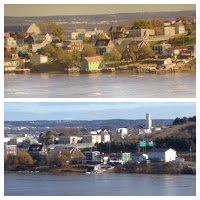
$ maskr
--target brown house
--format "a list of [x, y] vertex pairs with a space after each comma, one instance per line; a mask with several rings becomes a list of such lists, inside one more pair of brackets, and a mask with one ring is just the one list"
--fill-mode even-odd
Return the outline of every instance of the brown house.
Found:
[[96, 53], [102, 55], [105, 53], [112, 53], [110, 52], [114, 51], [115, 47], [114, 42], [113, 44], [112, 40], [108, 39], [99, 39], [95, 44], [94, 48], [96, 49]]

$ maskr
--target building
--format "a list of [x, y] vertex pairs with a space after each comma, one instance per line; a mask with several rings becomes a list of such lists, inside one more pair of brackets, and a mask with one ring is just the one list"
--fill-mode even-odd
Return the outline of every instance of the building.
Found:
[[101, 154], [100, 153], [99, 151], [86, 151], [84, 152], [85, 158], [86, 159], [82, 161], [83, 163], [98, 162], [99, 162], [99, 158], [97, 157]]
[[152, 127], [152, 122], [150, 113], [147, 113], [146, 116], [146, 127], [147, 129], [151, 129]]
[[98, 40], [97, 40], [94, 46], [95, 50], [96, 48], [96, 53], [102, 55], [106, 53], [110, 53], [114, 51], [115, 47], [114, 42], [113, 44], [112, 40], [108, 39], [100, 39]]
[[4, 153], [7, 157], [8, 154], [17, 155], [17, 145], [5, 145], [4, 148]]
[[124, 138], [128, 135], [128, 129], [126, 128], [118, 128], [117, 132], [119, 133], [121, 138], [123, 139]]
[[163, 32], [165, 36], [171, 36], [175, 35], [175, 27], [173, 26], [167, 26], [163, 27]]
[[47, 151], [43, 144], [34, 144], [30, 145], [30, 146], [28, 150], [29, 155], [30, 154], [33, 159], [35, 159], [39, 157], [41, 155], [47, 155]]
[[63, 42], [63, 48], [64, 48], [69, 51], [71, 52], [77, 50], [78, 51], [82, 51], [83, 45], [83, 44], [82, 40], [70, 40]]
[[82, 143], [93, 143], [93, 144], [97, 143], [101, 143], [101, 135], [83, 135]]
[[39, 64], [48, 62], [48, 56], [43, 55], [39, 54], [36, 54], [30, 57], [30, 61], [34, 61], [38, 63], [39, 63]]
[[4, 46], [9, 47], [15, 48], [17, 45], [17, 44], [16, 40], [12, 37], [6, 37], [8, 38], [4, 38]]
[[156, 53], [155, 54], [161, 55], [165, 55], [166, 54], [166, 50], [170, 48], [171, 48], [171, 44], [161, 43], [162, 44], [157, 44], [152, 46], [152, 50]]
[[155, 30], [153, 29], [132, 29], [134, 30], [130, 30], [129, 33], [129, 37], [138, 37], [145, 38], [149, 38], [149, 36], [154, 36], [155, 34]]
[[127, 162], [131, 161], [132, 160], [131, 157], [131, 153], [115, 153], [113, 157], [110, 158], [110, 163], [113, 163], [118, 164], [116, 163], [125, 164]]
[[132, 162], [138, 162], [136, 163], [144, 162], [148, 159], [148, 155], [146, 154], [134, 154], [131, 156]]
[[176, 160], [177, 154], [176, 156], [176, 151], [174, 149], [168, 148], [154, 148], [149, 151], [148, 152], [148, 159], [152, 161], [162, 161], [167, 162]]
[[101, 137], [101, 142], [105, 143], [106, 142], [110, 142], [110, 135], [107, 130], [103, 130], [105, 131], [101, 131], [99, 134]]
[[81, 63], [81, 71], [89, 71], [100, 70], [102, 69], [104, 65], [103, 58], [100, 56], [97, 56], [93, 57], [85, 57]]
[[81, 142], [82, 138], [83, 137], [75, 136], [67, 136], [69, 137], [64, 136], [60, 136], [58, 139], [58, 144], [76, 144], [80, 142]]
[[27, 30], [27, 33], [32, 34], [33, 34], [33, 33], [37, 35], [40, 34], [41, 34], [41, 30], [40, 30], [39, 26], [38, 26], [34, 23], [32, 23]]
[[183, 51], [187, 50], [187, 47], [185, 46], [180, 46], [176, 47], [173, 47], [169, 49], [166, 50], [166, 54], [168, 55], [176, 58], [179, 54], [180, 56], [181, 51]]
[[176, 22], [174, 25], [175, 29], [175, 33], [178, 34], [183, 34], [187, 31], [185, 31], [185, 27], [183, 23], [181, 22]]

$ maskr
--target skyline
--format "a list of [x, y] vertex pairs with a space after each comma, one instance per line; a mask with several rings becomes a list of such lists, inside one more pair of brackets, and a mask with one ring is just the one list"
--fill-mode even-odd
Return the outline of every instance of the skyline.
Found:
[[66, 15], [92, 15], [109, 14], [126, 13], [149, 12], [163, 12], [164, 9], [165, 11], [166, 12], [171, 12], [191, 10], [196, 10], [196, 5], [194, 4], [152, 4], [138, 4], [4, 4], [4, 16], [19, 17], [47, 16]]
[[152, 103], [142, 102], [121, 103], [117, 102], [69, 102], [43, 102], [27, 102], [11, 103], [4, 103], [4, 121], [21, 121], [44, 120], [97, 120], [120, 119], [133, 119], [131, 120], [140, 119], [146, 119], [146, 113], [150, 113], [153, 119], [174, 119], [177, 117], [191, 117], [196, 115], [196, 104], [192, 102], [193, 103], [179, 103], [151, 102]]

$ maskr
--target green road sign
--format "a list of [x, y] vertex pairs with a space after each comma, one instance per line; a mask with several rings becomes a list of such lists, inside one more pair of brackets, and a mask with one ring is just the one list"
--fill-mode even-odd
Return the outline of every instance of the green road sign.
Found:
[[150, 146], [154, 146], [154, 145], [153, 141], [152, 141], [147, 144]]
[[140, 147], [146, 147], [146, 141], [140, 141], [139, 143]]

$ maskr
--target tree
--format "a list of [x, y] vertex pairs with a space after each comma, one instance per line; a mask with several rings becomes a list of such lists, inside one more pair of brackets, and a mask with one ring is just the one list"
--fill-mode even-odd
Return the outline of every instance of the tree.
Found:
[[119, 51], [115, 51], [111, 53], [111, 57], [112, 61], [120, 61], [122, 57], [121, 53]]
[[153, 27], [162, 27], [162, 26], [164, 22], [162, 19], [153, 19], [152, 22]]
[[33, 160], [31, 156], [29, 156], [31, 155], [26, 152], [20, 152], [17, 154], [18, 162], [18, 163], [22, 165], [26, 165], [33, 164]]
[[183, 16], [178, 16], [176, 19], [176, 21], [182, 21], [183, 22], [187, 20], [188, 18], [188, 17], [181, 15]]
[[141, 47], [139, 51], [139, 59], [152, 58], [155, 54], [155, 53], [150, 47], [146, 45], [146, 46]]
[[18, 160], [16, 155], [11, 154], [7, 154], [9, 155], [5, 156], [5, 164], [10, 167], [16, 167], [17, 163], [18, 165]]
[[55, 32], [55, 36], [57, 36], [60, 40], [61, 41], [66, 41], [66, 37], [64, 35], [64, 31], [61, 27], [57, 27], [59, 28], [56, 28], [54, 32]]
[[108, 39], [106, 35], [104, 34], [106, 33], [100, 33], [99, 35], [99, 39]]
[[85, 36], [83, 36], [82, 39], [84, 43], [87, 43], [88, 42], [90, 38]]
[[162, 35], [163, 34], [163, 30], [159, 27], [156, 27], [155, 30], [155, 35]]
[[47, 132], [45, 137], [48, 138], [50, 138], [54, 136], [57, 137], [58, 135], [58, 133], [56, 131], [52, 130], [51, 130]]
[[137, 59], [138, 52], [138, 48], [136, 46], [132, 45], [131, 45], [124, 51], [123, 55], [123, 59], [125, 59], [127, 61], [131, 60], [132, 61], [133, 61]]
[[83, 55], [81, 55], [82, 59], [85, 57], [89, 57], [96, 56], [96, 50], [90, 45], [86, 45], [83, 49], [81, 54]]
[[132, 21], [132, 25], [134, 29], [150, 28], [153, 28], [152, 22], [149, 20], [147, 20], [143, 19], [145, 20], [133, 19]]
[[48, 44], [47, 45], [43, 47], [40, 49], [39, 48], [39, 53], [45, 55], [49, 57], [53, 57], [55, 53], [56, 50], [52, 45]]
[[57, 156], [55, 161], [56, 165], [56, 166], [61, 167], [65, 166], [67, 163], [67, 161], [69, 161], [67, 157], [68, 156], [62, 155], [58, 156]]

